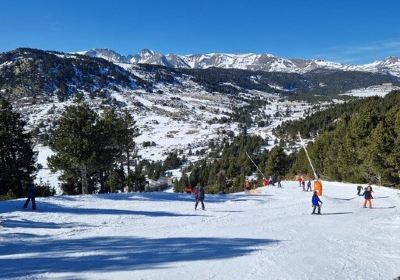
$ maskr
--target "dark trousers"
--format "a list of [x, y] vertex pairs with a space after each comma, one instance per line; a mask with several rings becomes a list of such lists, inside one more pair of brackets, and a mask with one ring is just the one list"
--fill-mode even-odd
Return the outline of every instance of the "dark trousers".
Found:
[[319, 205], [313, 205], [313, 210], [312, 214], [316, 214], [315, 211], [317, 207], [318, 209], [318, 210], [317, 214], [321, 214], [321, 206]]
[[36, 206], [35, 197], [28, 197], [24, 205], [24, 208], [28, 208], [27, 207], [29, 203], [31, 199], [32, 201], [32, 209], [35, 210], [36, 210]]
[[196, 210], [199, 202], [200, 200], [202, 207], [203, 211], [205, 208], [204, 203], [202, 199], [196, 199], [195, 208]]
[[279, 180], [278, 183], [278, 188], [282, 188], [281, 182]]
[[307, 191], [312, 191], [311, 188], [311, 186], [307, 186]]

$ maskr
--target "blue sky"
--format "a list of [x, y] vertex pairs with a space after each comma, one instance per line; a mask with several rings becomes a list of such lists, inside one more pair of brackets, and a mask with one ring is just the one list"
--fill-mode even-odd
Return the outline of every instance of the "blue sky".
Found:
[[144, 48], [149, 48], [164, 53], [188, 54], [193, 53], [224, 52], [239, 53], [245, 52], [268, 53], [290, 58], [318, 58], [351, 63], [365, 63], [391, 55], [400, 56], [400, 0], [277, 0], [273, 1], [263, 0], [141, 0], [106, 0], [2, 0], [0, 7], [0, 51], [6, 51], [21, 47], [32, 47], [50, 50], [69, 51], [79, 51], [97, 47], [113, 49], [123, 54], [135, 53]]

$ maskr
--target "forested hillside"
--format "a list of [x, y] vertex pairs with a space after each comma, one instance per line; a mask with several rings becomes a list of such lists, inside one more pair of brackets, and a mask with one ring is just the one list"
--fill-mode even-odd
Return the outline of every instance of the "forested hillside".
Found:
[[399, 77], [384, 74], [353, 71], [323, 70], [315, 70], [305, 74], [301, 74], [277, 72], [254, 71], [235, 69], [207, 68], [209, 69], [177, 69], [172, 71], [191, 75], [196, 82], [203, 85], [210, 91], [216, 91], [228, 93], [236, 93], [240, 91], [237, 87], [270, 92], [277, 92], [294, 97], [307, 99], [316, 95], [323, 96], [336, 96], [347, 91], [358, 88], [367, 87], [384, 83], [391, 83], [394, 85], [400, 85]]
[[5, 53], [0, 53], [0, 96], [7, 99], [16, 100], [20, 98], [27, 97], [36, 98], [42, 96], [49, 96], [56, 95], [62, 100], [83, 91], [91, 92], [95, 95], [110, 89], [118, 90], [118, 87], [132, 88], [137, 84], [141, 84], [142, 80], [118, 66], [103, 59], [87, 57], [87, 56], [46, 51], [34, 49], [21, 48]]
[[[398, 187], [400, 183], [400, 91], [393, 91], [384, 98], [371, 98], [338, 106], [327, 111], [318, 113], [303, 120], [292, 122], [281, 127], [279, 132], [283, 133], [286, 127], [289, 135], [293, 136], [296, 131], [301, 131], [311, 136], [319, 129], [321, 133], [307, 147], [314, 164], [322, 176], [327, 179], [354, 182], [371, 182]], [[289, 173], [311, 173], [304, 152], [300, 151]]]
[[302, 119], [293, 120], [285, 122], [274, 129], [274, 134], [285, 141], [289, 140], [297, 140], [298, 136], [297, 137], [298, 132], [301, 132], [302, 136], [306, 138], [315, 138], [321, 131], [333, 129], [336, 122], [339, 118], [349, 118], [353, 113], [358, 111], [362, 107], [369, 103], [379, 102], [381, 98], [375, 96], [369, 98], [353, 100], [342, 104], [333, 104], [326, 109], [318, 111], [317, 112]]
[[[302, 120], [291, 121], [279, 127], [276, 131], [279, 136], [293, 141], [297, 137], [296, 133], [300, 130], [304, 136], [316, 138], [313, 142], [309, 142], [307, 149], [317, 171], [324, 180], [341, 181], [360, 183], [373, 183], [395, 187], [400, 187], [400, 91], [393, 91], [384, 98], [374, 97], [337, 105], [327, 110], [316, 113]], [[251, 175], [256, 172], [260, 181], [262, 175], [251, 162], [246, 153], [250, 154], [265, 176], [278, 176], [292, 178], [296, 175], [312, 176], [312, 171], [303, 149], [288, 155], [284, 152], [285, 140], [269, 151], [262, 148], [269, 143], [256, 136], [241, 135], [219, 145], [213, 146], [213, 151], [208, 158], [194, 164], [187, 169], [187, 173], [180, 181], [176, 182], [176, 191], [182, 191], [186, 186], [200, 184], [207, 186], [207, 192], [233, 192], [242, 190], [245, 177]]]
[[262, 148], [269, 143], [258, 136], [252, 136], [243, 134], [228, 140], [228, 139], [219, 145], [211, 145], [213, 151], [208, 158], [195, 163], [188, 168], [180, 180], [175, 182], [175, 191], [181, 192], [186, 186], [195, 186], [199, 184], [206, 186], [207, 192], [214, 193], [236, 192], [242, 191], [245, 177], [257, 172], [258, 179], [262, 180], [262, 175], [257, 169], [248, 156], [249, 154], [255, 164], [257, 164], [265, 176], [286, 176], [294, 157], [286, 155], [282, 147], [277, 146], [269, 150]]

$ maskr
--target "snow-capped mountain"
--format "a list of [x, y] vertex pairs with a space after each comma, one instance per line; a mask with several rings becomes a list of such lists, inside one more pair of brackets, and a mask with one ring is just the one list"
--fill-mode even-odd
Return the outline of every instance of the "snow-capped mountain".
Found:
[[80, 53], [88, 56], [102, 58], [114, 63], [125, 63], [127, 62], [127, 58], [124, 56], [110, 49], [93, 49], [86, 52], [82, 52]]
[[296, 65], [292, 61], [274, 56], [270, 54], [234, 54], [212, 53], [213, 54], [199, 55], [189, 55], [184, 57], [188, 64], [192, 68], [202, 68], [202, 69], [211, 67], [226, 68], [230, 68], [254, 70], [260, 70], [270, 72], [296, 72]]
[[360, 69], [363, 69], [364, 71], [377, 72], [381, 72], [388, 73], [395, 76], [400, 76], [400, 58], [398, 57], [390, 56], [381, 61], [376, 61], [372, 63], [360, 66]]
[[[323, 61], [289, 60], [275, 57], [271, 55], [258, 55], [254, 54], [242, 55], [218, 54], [180, 56], [171, 54], [165, 55], [149, 50], [144, 50], [133, 56], [122, 56], [110, 50], [104, 49], [87, 52], [86, 57], [79, 54], [72, 54], [23, 48], [0, 54], [0, 95], [15, 99], [26, 97], [51, 96], [56, 95], [62, 99], [70, 97], [83, 92], [89, 92], [93, 95], [107, 95], [107, 92], [117, 89], [121, 91], [130, 90], [137, 87], [151, 91], [159, 84], [172, 84], [178, 89], [183, 76], [190, 79], [210, 92], [218, 92], [228, 94], [235, 94], [252, 90], [283, 93], [334, 96], [351, 90], [389, 83], [400, 87], [400, 79], [396, 76], [379, 73], [394, 69], [398, 62], [395, 58], [372, 66], [363, 71], [343, 71], [357, 69], [351, 66], [343, 66], [343, 70], [328, 70], [341, 67], [342, 65]], [[246, 69], [262, 71], [255, 72]]]
[[350, 71], [356, 71], [386, 73], [400, 77], [400, 58], [396, 57], [389, 57], [384, 60], [362, 65], [342, 64], [342, 63], [313, 59], [288, 59], [275, 56], [271, 54], [256, 54], [252, 53], [242, 54], [213, 53], [207, 54], [178, 55], [174, 54], [169, 54], [165, 55], [148, 49], [145, 49], [134, 55], [123, 56], [111, 50], [105, 49], [94, 49], [83, 53], [89, 56], [104, 58], [115, 63], [120, 63], [139, 64], [137, 63], [160, 65], [172, 68], [181, 68], [204, 69], [212, 67], [225, 68], [242, 69], [258, 71], [275, 72], [298, 73], [303, 74], [316, 69], [324, 69]]

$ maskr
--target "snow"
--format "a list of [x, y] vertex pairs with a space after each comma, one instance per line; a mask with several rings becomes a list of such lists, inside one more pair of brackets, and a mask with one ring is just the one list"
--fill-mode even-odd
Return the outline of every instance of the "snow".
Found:
[[347, 92], [341, 95], [346, 95], [358, 97], [367, 97], [376, 96], [383, 97], [391, 91], [394, 90], [399, 90], [400, 88], [400, 87], [391, 85], [392, 84], [389, 84], [385, 85], [381, 85], [373, 86], [365, 88], [355, 89]]
[[288, 59], [268, 54], [242, 53], [235, 54], [233, 53], [219, 53], [197, 54], [182, 55], [168, 54], [165, 55], [151, 50], [145, 49], [138, 53], [133, 55], [124, 56], [108, 49], [95, 49], [88, 51], [79, 53], [92, 56], [104, 58], [115, 63], [129, 63], [132, 65], [139, 63], [144, 63], [162, 65], [177, 68], [206, 68], [213, 67], [243, 69], [260, 70], [271, 72], [282, 72], [303, 74], [316, 69], [327, 69], [347, 71], [360, 71], [376, 73], [387, 73], [400, 78], [400, 58], [396, 57], [388, 57], [383, 60], [361, 65], [353, 64], [346, 64], [318, 59]]
[[400, 227], [400, 218], [398, 210], [400, 202], [398, 191], [382, 187], [374, 187], [374, 209], [362, 209], [362, 198], [356, 195], [356, 185], [342, 183], [324, 182], [322, 216], [311, 215], [311, 193], [302, 192], [295, 182], [283, 182], [283, 190], [273, 187], [261, 188], [261, 195], [247, 196], [242, 193], [227, 195], [206, 195], [206, 211], [195, 211], [192, 195], [167, 193], [132, 193], [80, 196], [61, 196], [49, 198], [38, 198], [38, 211], [22, 211], [22, 200], [0, 202], [1, 221], [0, 244], [0, 279], [326, 279], [393, 279], [400, 276], [400, 241], [398, 234]]
[[60, 172], [51, 172], [48, 166], [48, 160], [47, 162], [48, 157], [49, 157], [55, 154], [48, 146], [47, 146], [40, 145], [36, 146], [34, 150], [38, 152], [37, 161], [37, 163], [41, 165], [42, 167], [38, 172], [36, 176], [35, 183], [46, 183], [50, 185], [51, 186], [55, 187], [57, 194], [61, 194], [62, 192], [60, 185], [61, 182], [60, 182], [58, 178], [61, 174]]

